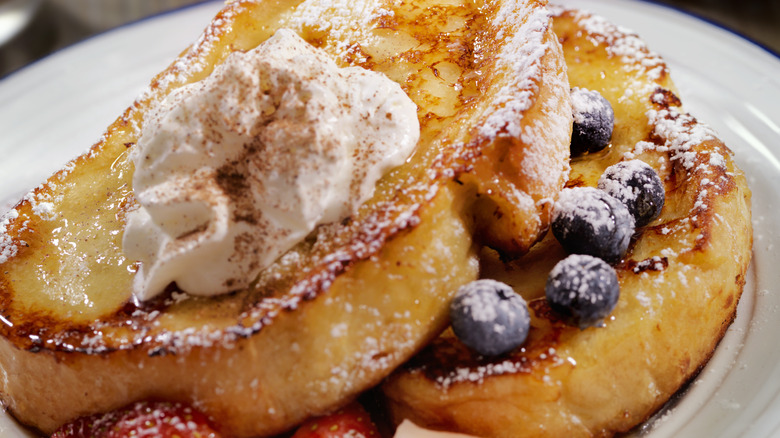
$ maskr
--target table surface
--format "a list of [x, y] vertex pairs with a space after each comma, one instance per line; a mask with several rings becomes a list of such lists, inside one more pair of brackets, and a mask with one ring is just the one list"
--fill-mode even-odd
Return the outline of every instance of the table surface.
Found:
[[[52, 52], [127, 22], [138, 20], [145, 16], [177, 8], [192, 3], [198, 3], [204, 0], [43, 0], [27, 26], [13, 38], [0, 45], [0, 78]], [[653, 0], [698, 16], [745, 36], [775, 53], [780, 53], [780, 0]], [[0, 0], [0, 19], [4, 4], [14, 3], [14, 0]]]

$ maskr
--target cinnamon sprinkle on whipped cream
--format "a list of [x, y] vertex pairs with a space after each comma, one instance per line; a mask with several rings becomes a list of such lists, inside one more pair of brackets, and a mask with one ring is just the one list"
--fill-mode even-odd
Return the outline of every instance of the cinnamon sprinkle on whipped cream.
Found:
[[417, 108], [400, 86], [383, 75], [358, 67], [339, 68], [323, 51], [312, 47], [292, 31], [282, 29], [260, 46], [245, 53], [233, 53], [206, 79], [174, 90], [146, 119], [137, 145], [130, 154], [135, 166], [133, 189], [139, 208], [129, 213], [123, 241], [125, 255], [141, 262], [134, 282], [134, 295], [142, 301], [161, 293], [171, 282], [192, 295], [215, 295], [246, 287], [260, 272], [321, 224], [343, 220], [372, 196], [378, 179], [411, 156], [419, 138]]

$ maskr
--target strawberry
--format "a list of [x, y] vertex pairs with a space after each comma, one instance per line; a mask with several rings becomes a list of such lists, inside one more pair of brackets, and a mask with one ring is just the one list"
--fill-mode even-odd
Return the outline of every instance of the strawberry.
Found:
[[61, 427], [53, 434], [51, 438], [123, 438], [127, 437], [192, 438], [219, 438], [220, 436], [205, 415], [182, 403], [141, 401], [134, 403], [118, 410], [103, 414], [81, 417]]
[[372, 421], [369, 415], [359, 403], [355, 402], [327, 416], [312, 418], [302, 424], [291, 438], [379, 438], [380, 436], [376, 426]]

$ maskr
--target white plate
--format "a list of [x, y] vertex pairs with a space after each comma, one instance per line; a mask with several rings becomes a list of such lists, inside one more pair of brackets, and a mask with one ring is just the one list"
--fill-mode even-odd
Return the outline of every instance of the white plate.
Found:
[[[780, 272], [775, 247], [780, 241], [779, 223], [771, 218], [780, 205], [780, 192], [774, 186], [780, 179], [780, 60], [759, 47], [724, 30], [671, 9], [637, 1], [591, 0], [564, 0], [567, 4], [589, 9], [639, 33], [651, 48], [667, 59], [688, 110], [713, 127], [735, 152], [738, 164], [746, 171], [753, 194], [755, 236], [752, 272], [736, 320], [710, 363], [683, 395], [642, 433], [652, 437], [739, 436], [762, 437], [780, 435], [780, 352], [776, 337], [780, 330]], [[68, 160], [87, 149], [159, 71], [198, 35], [222, 4], [219, 0], [159, 16], [114, 30], [54, 54], [0, 81], [0, 204], [31, 189]], [[0, 414], [0, 437], [30, 436], [7, 415]]]

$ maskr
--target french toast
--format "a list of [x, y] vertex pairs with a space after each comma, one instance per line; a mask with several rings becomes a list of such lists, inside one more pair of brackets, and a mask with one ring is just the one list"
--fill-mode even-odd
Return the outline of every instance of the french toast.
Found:
[[[521, 254], [541, 238], [549, 223], [551, 202], [567, 180], [571, 113], [565, 64], [543, 0], [495, 2], [421, 2], [235, 1], [226, 5], [198, 40], [152, 81], [148, 90], [110, 126], [100, 141], [28, 195], [0, 222], [0, 368], [3, 374], [0, 392], [4, 406], [21, 422], [46, 434], [78, 416], [113, 410], [135, 400], [160, 399], [189, 403], [216, 420], [227, 436], [267, 436], [283, 432], [308, 417], [329, 412], [374, 385], [446, 327], [446, 306], [458, 286], [477, 277], [476, 240], [506, 254]], [[132, 188], [133, 164], [128, 158], [148, 114], [174, 89], [207, 77], [231, 52], [254, 48], [281, 28], [292, 29], [312, 45], [326, 51], [340, 66], [358, 66], [383, 73], [399, 84], [417, 106], [421, 132], [415, 155], [381, 179], [372, 198], [347, 220], [321, 226], [260, 274], [248, 288], [215, 297], [193, 297], [170, 285], [162, 296], [145, 302], [133, 298], [130, 287], [139, 265], [125, 256], [121, 245], [126, 216], [137, 207]]]
[[615, 125], [608, 149], [572, 159], [569, 186], [595, 186], [606, 167], [627, 159], [640, 159], [655, 169], [664, 184], [666, 201], [658, 218], [635, 232], [627, 255], [615, 265], [620, 287], [620, 299], [602, 327], [582, 328], [565, 324], [545, 300], [545, 281], [556, 263], [567, 255], [551, 233], [522, 258], [505, 262], [490, 250], [482, 251], [480, 276], [505, 281], [527, 300], [532, 313], [530, 336], [523, 346], [502, 356], [482, 357], [468, 349], [448, 330], [389, 378], [382, 386], [394, 423], [407, 419], [428, 428], [466, 433], [482, 437], [607, 436], [628, 431], [647, 419], [704, 366], [735, 316], [751, 256], [752, 242], [750, 192], [743, 174], [733, 163], [731, 152], [709, 128], [684, 111], [664, 61], [646, 47], [639, 37], [597, 16], [573, 9], [555, 8], [554, 29], [563, 46], [571, 85], [600, 92], [614, 107]]

